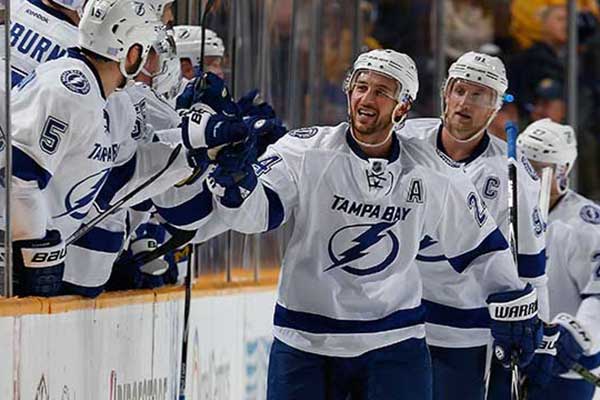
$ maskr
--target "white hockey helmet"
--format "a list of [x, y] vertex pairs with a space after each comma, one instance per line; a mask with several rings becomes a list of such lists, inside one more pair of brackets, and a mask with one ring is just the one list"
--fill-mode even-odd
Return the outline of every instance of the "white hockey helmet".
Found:
[[223, 57], [225, 52], [223, 40], [213, 31], [209, 29], [205, 29], [206, 35], [206, 41], [202, 39], [202, 26], [180, 25], [174, 27], [175, 35], [175, 40], [178, 58], [189, 58], [193, 66], [197, 66], [201, 64], [201, 50], [204, 41], [204, 56]]
[[517, 138], [517, 146], [525, 155], [529, 160], [555, 165], [554, 172], [554, 176], [556, 180], [559, 193], [564, 193], [568, 187], [568, 175], [572, 168], [577, 157], [577, 149], [576, 136], [572, 127], [568, 125], [564, 125], [554, 122], [548, 118], [532, 122]]
[[525, 154], [528, 159], [545, 163], [564, 165], [568, 166], [568, 172], [571, 169], [577, 157], [577, 145], [575, 133], [571, 126], [557, 123], [548, 118], [532, 122], [517, 138], [517, 145], [521, 151]]
[[461, 79], [476, 84], [485, 86], [494, 90], [496, 94], [495, 103], [496, 110], [499, 110], [502, 105], [505, 93], [508, 87], [508, 82], [504, 63], [497, 57], [481, 53], [471, 51], [460, 56], [450, 67], [448, 71], [448, 76], [442, 89], [442, 102], [446, 91], [454, 80]]
[[76, 11], [80, 11], [83, 10], [86, 0], [53, 0], [51, 1], [61, 6], [70, 10]]
[[[161, 31], [162, 24], [155, 13], [151, 11], [146, 3], [134, 0], [89, 0], [84, 9], [83, 15], [79, 24], [79, 45], [83, 48], [119, 63], [120, 71], [126, 78], [130, 79], [137, 75], [143, 67], [151, 47], [157, 40], [157, 33]], [[136, 44], [142, 46], [142, 58], [138, 70], [128, 74], [125, 68], [125, 62], [129, 49]]]
[[358, 72], [367, 70], [376, 72], [385, 75], [399, 83], [399, 87], [396, 96], [396, 100], [400, 103], [407, 101], [412, 102], [416, 99], [419, 87], [417, 68], [413, 60], [408, 55], [388, 49], [377, 49], [364, 53], [360, 54], [355, 61], [344, 82], [344, 92], [348, 94], [351, 90], [355, 80], [358, 76]]

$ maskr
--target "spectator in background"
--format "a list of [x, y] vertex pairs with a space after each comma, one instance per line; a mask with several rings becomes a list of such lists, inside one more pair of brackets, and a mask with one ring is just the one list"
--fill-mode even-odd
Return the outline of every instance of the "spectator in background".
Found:
[[527, 106], [533, 103], [536, 87], [543, 79], [548, 78], [562, 85], [564, 84], [565, 71], [565, 48], [568, 40], [567, 27], [567, 8], [563, 5], [542, 6], [539, 12], [542, 30], [542, 38], [535, 42], [527, 49], [515, 55], [508, 64], [509, 92], [515, 95], [515, 103], [520, 119], [526, 119], [529, 113]]
[[[445, 5], [446, 39], [447, 37], [446, 50], [447, 62], [452, 63], [460, 56], [469, 51], [480, 51], [483, 46], [489, 48], [494, 41], [494, 17], [492, 13], [492, 5], [490, 1], [458, 0], [445, 1]], [[496, 55], [498, 51], [491, 50], [492, 55]]]
[[529, 110], [529, 120], [526, 124], [545, 118], [550, 118], [553, 122], [560, 123], [564, 122], [566, 115], [566, 105], [563, 87], [561, 83], [550, 78], [545, 78], [538, 83], [534, 93], [533, 103], [526, 106]]

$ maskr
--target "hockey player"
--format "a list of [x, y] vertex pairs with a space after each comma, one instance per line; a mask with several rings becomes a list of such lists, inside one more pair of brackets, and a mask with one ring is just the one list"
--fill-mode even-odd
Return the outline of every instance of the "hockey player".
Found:
[[[443, 114], [441, 119], [409, 119], [404, 129], [400, 131], [400, 135], [421, 139], [434, 152], [447, 161], [452, 169], [465, 173], [472, 181], [483, 200], [483, 204], [500, 228], [505, 238], [508, 238], [507, 161], [506, 143], [488, 134], [486, 130], [502, 104], [507, 85], [505, 67], [499, 58], [469, 51], [450, 66], [447, 78], [441, 92]], [[481, 282], [475, 275], [454, 270], [434, 237], [422, 243], [417, 262], [422, 275], [424, 288], [423, 297], [427, 312], [426, 320], [427, 338], [432, 358], [434, 399], [483, 399], [485, 390], [486, 353], [490, 337], [490, 320], [486, 304], [489, 293], [482, 288]], [[518, 165], [518, 270], [520, 278], [536, 287], [540, 301], [540, 315], [547, 318], [547, 298], [544, 270], [545, 265], [543, 228], [537, 204], [538, 182], [527, 160], [522, 158]]]
[[[145, 4], [128, 0], [103, 1], [95, 0], [86, 7], [80, 26], [80, 48], [69, 52], [68, 56], [42, 65], [21, 82], [14, 92], [13, 112], [14, 158], [13, 184], [14, 190], [13, 214], [19, 223], [14, 228], [15, 249], [15, 269], [18, 274], [21, 294], [54, 295], [60, 289], [65, 253], [64, 242], [79, 226], [119, 156], [123, 131], [128, 136], [132, 129], [113, 129], [106, 98], [127, 79], [138, 74], [161, 25], [154, 13], [147, 12]], [[155, 154], [144, 154], [143, 158], [132, 164], [125, 186], [135, 179], [143, 179], [143, 173], [151, 174], [161, 168], [160, 157]], [[205, 130], [196, 123], [201, 122], [212, 135], [201, 143], [210, 147], [218, 144], [216, 121], [208, 122], [200, 117], [200, 121], [189, 121], [184, 130], [195, 134], [197, 139], [204, 136]], [[185, 164], [164, 175], [165, 179], [178, 180], [189, 173], [185, 158], [179, 160]], [[241, 140], [242, 136], [236, 136], [235, 141]]]
[[[344, 399], [348, 396], [366, 399], [431, 399], [430, 354], [425, 343], [424, 308], [421, 302], [421, 280], [415, 261], [421, 239], [436, 237], [453, 267], [461, 272], [481, 256], [489, 261], [473, 270], [489, 292], [499, 292], [490, 299], [497, 345], [508, 353], [514, 350], [524, 365], [530, 360], [536, 344], [537, 326], [535, 291], [519, 280], [506, 243], [470, 181], [463, 175], [445, 175], [423, 165], [431, 162], [431, 150], [417, 141], [408, 141], [393, 132], [393, 126], [402, 123], [418, 91], [417, 71], [414, 62], [407, 56], [391, 50], [373, 50], [358, 57], [345, 83], [350, 121], [333, 127], [312, 127], [295, 130], [269, 148], [254, 169], [220, 152], [218, 159], [221, 163], [209, 177], [209, 186], [218, 199], [215, 203], [219, 214], [233, 229], [246, 233], [263, 232], [278, 227], [294, 215], [293, 233], [283, 260], [274, 319], [274, 342], [270, 353], [267, 399]], [[506, 315], [508, 303], [523, 311], [509, 322]], [[521, 332], [523, 336], [513, 338], [511, 332]]]
[[[546, 346], [537, 351], [534, 360], [527, 369], [528, 379], [528, 398], [532, 400], [551, 400], [566, 399], [591, 400], [594, 396], [595, 387], [574, 373], [569, 371], [576, 361], [596, 374], [600, 373], [600, 207], [574, 191], [568, 188], [568, 176], [576, 160], [577, 154], [575, 133], [571, 127], [553, 122], [548, 118], [530, 124], [518, 137], [517, 145], [529, 159], [541, 177], [543, 168], [551, 168], [548, 227], [546, 236], [547, 246], [547, 269], [550, 300], [550, 317], [555, 325], [546, 328]], [[547, 203], [539, 208], [548, 207]]]
[[[205, 29], [206, 35], [206, 40], [203, 40], [202, 33], [203, 28], [200, 26], [184, 25], [174, 27], [177, 52], [181, 65], [181, 69], [183, 77], [190, 80], [199, 75], [199, 69], [202, 60], [203, 62], [203, 72], [211, 72], [223, 79], [224, 77], [223, 64], [225, 49], [222, 39], [213, 31], [209, 29]], [[202, 46], [204, 46], [204, 60], [201, 59], [201, 54]]]

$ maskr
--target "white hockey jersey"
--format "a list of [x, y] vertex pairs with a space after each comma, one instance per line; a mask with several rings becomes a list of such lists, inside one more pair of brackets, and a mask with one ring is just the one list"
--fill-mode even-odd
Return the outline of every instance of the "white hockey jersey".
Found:
[[478, 257], [486, 257], [491, 261], [478, 271], [486, 276], [487, 289], [492, 291], [522, 288], [505, 241], [468, 178], [458, 174], [453, 178], [422, 165], [431, 154], [417, 143], [394, 136], [392, 155], [387, 159], [367, 158], [351, 137], [346, 122], [334, 127], [313, 127], [292, 131], [269, 148], [257, 166], [259, 185], [238, 209], [228, 209], [217, 203], [218, 213], [235, 230], [246, 233], [266, 231], [278, 227], [294, 215], [293, 232], [283, 260], [274, 319], [274, 335], [286, 344], [304, 351], [331, 356], [351, 357], [407, 339], [424, 337], [424, 308], [421, 302], [421, 279], [415, 260], [421, 239], [429, 235], [437, 237], [452, 265], [462, 270]]
[[[417, 260], [423, 281], [424, 303], [427, 307], [427, 340], [430, 345], [456, 348], [488, 345], [491, 339], [489, 328], [490, 320], [485, 299], [492, 293], [482, 289], [481, 281], [474, 274], [457, 272], [449, 263], [437, 238], [431, 237], [422, 242]], [[445, 154], [441, 141], [441, 120], [429, 118], [407, 120], [405, 127], [398, 133], [402, 136], [421, 140], [430, 153], [447, 161], [447, 165], [460, 172], [464, 172], [472, 181], [483, 200], [484, 206], [499, 226], [505, 238], [508, 237], [507, 163], [506, 143], [497, 138], [486, 134], [469, 159], [457, 163]], [[537, 203], [539, 184], [532, 169], [526, 159], [521, 159], [517, 166], [518, 186], [519, 239], [518, 256], [519, 276], [538, 288], [538, 296], [544, 292], [545, 278], [545, 259], [543, 225]], [[540, 315], [547, 318], [547, 312], [541, 310], [544, 301], [540, 300]]]
[[[550, 314], [551, 318], [562, 312], [567, 313], [575, 317], [592, 336], [592, 350], [579, 362], [596, 374], [600, 374], [600, 207], [591, 201], [573, 191], [569, 190], [550, 211], [547, 235], [547, 263], [548, 285], [550, 296]], [[565, 374], [565, 378], [580, 378], [575, 373]]]
[[[13, 87], [17, 84], [39, 64], [65, 56], [68, 48], [77, 46], [78, 36], [78, 27], [62, 13], [47, 6], [40, 0], [24, 0], [22, 1], [12, 2], [10, 40], [11, 50], [11, 77]], [[5, 49], [2, 47], [2, 55]]]

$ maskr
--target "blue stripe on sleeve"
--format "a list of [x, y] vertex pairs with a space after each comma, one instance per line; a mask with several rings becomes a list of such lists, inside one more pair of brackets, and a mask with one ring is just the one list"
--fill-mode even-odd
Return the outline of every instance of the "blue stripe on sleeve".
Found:
[[17, 147], [12, 147], [13, 161], [13, 174], [14, 176], [26, 181], [36, 181], [40, 189], [43, 190], [47, 185], [52, 176], [53, 175], [49, 172], [28, 155]]
[[582, 364], [581, 365], [589, 370], [591, 370], [595, 369], [600, 366], [600, 353], [596, 353], [596, 354], [589, 356], [584, 356], [579, 359], [579, 364]]
[[425, 309], [422, 305], [415, 308], [402, 310], [397, 311], [383, 318], [374, 320], [347, 320], [337, 319], [310, 313], [289, 310], [282, 306], [277, 304], [275, 309], [274, 324], [279, 327], [288, 328], [316, 334], [342, 334], [365, 333], [372, 333], [381, 332], [403, 328], [420, 324], [424, 322]]
[[454, 257], [448, 259], [449, 262], [456, 271], [460, 273], [464, 271], [471, 263], [474, 260], [478, 257], [485, 254], [497, 251], [506, 250], [508, 247], [508, 243], [498, 228], [497, 228], [492, 232], [480, 243], [478, 247], [464, 254]]
[[160, 207], [155, 204], [155, 207], [160, 216], [166, 220], [166, 222], [175, 226], [185, 226], [201, 220], [210, 214], [213, 211], [212, 194], [204, 182], [202, 191], [190, 199], [174, 207]]
[[546, 254], [544, 248], [540, 253], [536, 254], [517, 254], [518, 270], [519, 276], [522, 278], [534, 278], [542, 276], [545, 274], [546, 260]]
[[152, 209], [153, 205], [152, 200], [148, 199], [140, 203], [136, 204], [130, 207], [134, 210], [142, 212], [148, 212]]
[[280, 226], [283, 222], [284, 218], [284, 209], [283, 204], [279, 196], [276, 192], [269, 188], [263, 185], [264, 190], [268, 201], [268, 231], [275, 229]]
[[487, 308], [482, 308], [462, 309], [449, 306], [423, 299], [423, 304], [426, 310], [426, 322], [433, 323], [439, 325], [465, 329], [472, 328], [489, 328], [490, 324], [490, 317]]
[[114, 232], [97, 227], [93, 227], [88, 233], [72, 244], [82, 248], [108, 253], [116, 253], [120, 251], [122, 247], [124, 239], [124, 232]]
[[134, 174], [136, 166], [136, 156], [135, 153], [130, 160], [123, 164], [112, 168], [108, 175], [104, 184], [94, 202], [102, 209], [107, 209], [110, 205], [110, 203], [118, 191], [121, 189], [130, 181]]
[[443, 255], [432, 256], [428, 256], [419, 254], [415, 257], [417, 261], [426, 262], [433, 262], [448, 261], [447, 257]]

